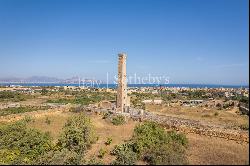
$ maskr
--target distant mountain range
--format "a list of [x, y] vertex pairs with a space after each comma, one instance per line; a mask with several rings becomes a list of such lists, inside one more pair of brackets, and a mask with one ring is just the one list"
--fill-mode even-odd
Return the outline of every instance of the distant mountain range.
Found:
[[82, 80], [82, 79], [79, 80], [79, 77], [74, 77], [66, 79], [61, 79], [53, 77], [41, 76], [31, 76], [33, 77], [21, 78], [14, 77], [4, 78], [0, 78], [0, 83], [79, 83], [79, 81], [84, 82], [91, 82], [96, 81], [101, 82], [100, 80], [86, 79]]

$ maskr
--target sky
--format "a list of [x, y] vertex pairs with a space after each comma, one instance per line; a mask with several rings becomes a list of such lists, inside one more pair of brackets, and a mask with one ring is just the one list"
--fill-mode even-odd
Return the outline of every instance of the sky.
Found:
[[78, 76], [82, 78], [92, 78], [104, 80], [107, 78], [112, 79], [117, 73], [118, 58], [117, 54], [123, 52], [127, 54], [127, 74], [144, 77], [148, 75], [169, 78], [169, 83], [244, 85], [249, 85], [249, 5], [248, 0], [0, 0], [0, 78], [11, 77], [48, 76], [62, 78], [68, 78], [74, 76]]

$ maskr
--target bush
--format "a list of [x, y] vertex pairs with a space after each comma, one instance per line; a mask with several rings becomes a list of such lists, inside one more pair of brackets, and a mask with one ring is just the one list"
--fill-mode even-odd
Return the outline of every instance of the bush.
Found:
[[181, 133], [177, 133], [174, 131], [169, 131], [171, 132], [167, 132], [167, 136], [169, 136], [170, 140], [169, 142], [173, 142], [175, 143], [183, 146], [186, 147], [188, 146], [188, 140], [185, 135]]
[[26, 106], [28, 107], [20, 107], [6, 108], [1, 110], [0, 112], [0, 116], [4, 116], [12, 114], [16, 114], [20, 113], [29, 112], [40, 110], [45, 110], [49, 108], [47, 107], [30, 107]]
[[36, 121], [30, 116], [25, 116], [23, 120], [22, 118], [23, 121], [27, 123]]
[[121, 115], [116, 115], [118, 116], [114, 116], [112, 119], [112, 123], [115, 125], [121, 125], [125, 123], [125, 117]]
[[77, 165], [81, 164], [81, 156], [76, 153], [77, 152], [69, 151], [69, 150], [64, 148], [64, 149], [54, 151], [50, 151], [47, 153], [41, 156], [36, 160], [35, 164], [44, 165]]
[[8, 164], [12, 164], [17, 163], [17, 161], [20, 157], [19, 158], [20, 154], [20, 150], [16, 149], [1, 149], [0, 152], [0, 164], [3, 165]]
[[101, 158], [105, 157], [103, 156], [108, 152], [102, 148], [101, 148], [98, 153], [98, 157]]
[[41, 91], [41, 95], [45, 95], [49, 92], [48, 91], [47, 89], [43, 87]]
[[51, 149], [52, 147], [52, 142], [50, 136], [46, 134], [42, 133], [37, 130], [33, 129], [27, 129], [25, 121], [18, 121], [18, 122], [11, 124], [0, 126], [0, 163], [3, 164], [28, 164], [30, 163], [40, 155], [45, 153]]
[[111, 154], [116, 156], [116, 157], [115, 161], [111, 164], [118, 165], [131, 165], [135, 164], [136, 160], [137, 162], [138, 155], [135, 151], [134, 153], [133, 147], [133, 143], [131, 142], [123, 144], [120, 145], [116, 145], [114, 149], [111, 152]]
[[154, 122], [146, 122], [146, 123], [136, 126], [132, 140], [133, 140], [134, 144], [134, 150], [140, 154], [142, 158], [150, 164], [162, 164], [166, 165], [171, 164], [184, 164], [186, 163], [185, 154], [185, 147], [187, 147], [188, 141], [185, 135], [176, 133], [175, 131], [165, 132], [164, 128]]
[[108, 113], [107, 111], [105, 114], [104, 112], [102, 119], [107, 119], [110, 115], [109, 111]]
[[86, 163], [85, 161], [84, 165], [104, 165], [100, 160], [93, 157], [88, 161]]
[[16, 92], [6, 91], [1, 91], [0, 94], [0, 101], [7, 101], [5, 100], [10, 101], [8, 100], [17, 102], [20, 101], [24, 101], [26, 99], [31, 97], [31, 96]]
[[217, 102], [216, 106], [218, 110], [222, 110], [222, 104], [218, 103]]
[[239, 126], [241, 130], [249, 130], [249, 124], [243, 124]]
[[220, 113], [216, 112], [215, 111], [214, 116], [218, 116], [219, 114]]
[[59, 140], [57, 145], [62, 148], [66, 148], [71, 151], [73, 151], [79, 154], [81, 154], [85, 152], [89, 147], [90, 149], [91, 144], [95, 142], [97, 139], [94, 132], [92, 123], [89, 118], [85, 116], [86, 115], [82, 113], [80, 114], [75, 115], [67, 121], [63, 129], [63, 132]]
[[168, 139], [164, 129], [154, 122], [145, 122], [144, 124], [136, 126], [134, 130], [133, 140], [135, 143], [135, 150], [139, 153], [140, 153], [145, 149], [149, 149], [153, 147], [154, 145], [168, 142], [167, 138]]
[[185, 155], [185, 149], [188, 145], [188, 141], [185, 135], [177, 133], [173, 131], [169, 132], [165, 132], [164, 128], [154, 122], [146, 122], [136, 126], [134, 132], [132, 139], [127, 143], [120, 145], [116, 146], [111, 153], [116, 156], [116, 160], [112, 164], [118, 164], [122, 165], [129, 164], [134, 164], [139, 157], [150, 164], [186, 164], [187, 162]]
[[212, 116], [209, 114], [204, 114], [200, 117], [209, 118]]
[[112, 142], [112, 138], [108, 137], [105, 143], [105, 145], [110, 145]]
[[165, 144], [161, 145], [159, 144], [146, 151], [144, 155], [144, 160], [150, 164], [151, 165], [186, 165], [187, 163], [187, 158], [186, 158], [184, 149], [180, 144], [172, 143], [168, 143], [170, 144]]

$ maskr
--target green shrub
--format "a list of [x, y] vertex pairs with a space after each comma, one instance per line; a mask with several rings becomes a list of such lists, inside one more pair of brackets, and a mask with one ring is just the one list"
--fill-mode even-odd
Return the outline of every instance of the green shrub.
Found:
[[36, 121], [30, 116], [25, 116], [23, 120], [23, 121], [27, 123]]
[[249, 130], [249, 124], [243, 124], [239, 126], [241, 130]]
[[66, 148], [71, 151], [74, 151], [79, 154], [84, 153], [89, 147], [90, 149], [91, 144], [95, 142], [97, 139], [96, 135], [95, 135], [92, 123], [89, 118], [82, 113], [80, 114], [75, 115], [67, 121], [63, 129], [63, 132], [59, 139], [58, 144], [57, 144], [59, 147]]
[[16, 159], [17, 161], [20, 155], [20, 150], [16, 149], [0, 149], [0, 163], [1, 165], [8, 164], [14, 164], [15, 161], [16, 163]]
[[106, 112], [105, 114], [104, 112], [102, 119], [107, 119], [110, 115], [110, 113]]
[[215, 111], [214, 116], [218, 116], [219, 114], [220, 113], [216, 112]]
[[98, 153], [98, 157], [101, 158], [105, 157], [103, 156], [108, 152], [102, 148], [101, 148]]
[[121, 115], [116, 115], [118, 116], [114, 116], [112, 119], [112, 123], [115, 125], [121, 125], [125, 123], [125, 117]]
[[37, 130], [33, 129], [28, 129], [24, 120], [11, 124], [7, 124], [7, 125], [0, 126], [0, 150], [1, 148], [0, 156], [0, 160], [2, 164], [28, 164], [30, 163], [40, 155], [45, 153], [51, 149], [52, 147], [52, 143], [51, 138], [49, 135], [42, 133]]
[[112, 138], [108, 137], [105, 143], [105, 145], [110, 145], [112, 142]]
[[48, 91], [44, 86], [41, 91], [41, 95], [45, 95], [49, 92]]
[[34, 163], [34, 164], [45, 165], [77, 165], [81, 164], [81, 155], [80, 155], [75, 152], [67, 150], [69, 149], [64, 148], [64, 149], [53, 151], [49, 151], [49, 152], [44, 154], [44, 155], [39, 156], [38, 158]]
[[138, 125], [136, 126], [134, 130], [134, 134], [132, 139], [135, 143], [135, 150], [139, 153], [141, 153], [144, 149], [148, 149], [152, 148], [155, 144], [160, 144], [168, 142], [168, 139], [166, 134], [164, 128], [163, 128], [154, 122], [145, 122], [144, 124]]
[[93, 157], [91, 157], [91, 159], [83, 164], [86, 165], [105, 165], [101, 162], [103, 161], [100, 161], [100, 160]]
[[186, 164], [187, 162], [185, 155], [185, 149], [188, 145], [188, 141], [185, 135], [176, 133], [175, 131], [166, 132], [163, 127], [154, 122], [146, 122], [136, 126], [134, 132], [132, 139], [128, 142], [124, 144], [115, 146], [115, 148], [111, 152], [111, 154], [116, 156], [116, 160], [112, 164], [126, 165], [124, 164], [134, 164], [138, 159], [142, 159], [150, 164]]
[[6, 91], [1, 91], [0, 94], [0, 101], [15, 101], [13, 102], [23, 101], [28, 98], [32, 98], [30, 97], [32, 96], [16, 92]]
[[181, 133], [177, 133], [174, 131], [169, 131], [171, 132], [167, 132], [167, 136], [171, 139], [170, 140], [169, 142], [173, 142], [177, 144], [179, 144], [185, 147], [189, 146], [188, 145], [188, 140], [185, 135]]
[[116, 145], [114, 149], [111, 152], [111, 154], [116, 156], [116, 158], [114, 162], [111, 164], [118, 165], [134, 165], [137, 160], [138, 156], [138, 155], [135, 151], [134, 153], [133, 146], [133, 142], [129, 142], [129, 143], [122, 144], [120, 145]]
[[29, 112], [40, 110], [45, 110], [49, 108], [47, 107], [30, 107], [26, 106], [28, 107], [20, 107], [6, 108], [1, 110], [0, 112], [0, 116], [4, 116], [12, 114], [16, 114], [20, 113]]
[[205, 114], [203, 115], [202, 116], [202, 117], [207, 118], [211, 117], [211, 115], [209, 114]]
[[144, 161], [145, 161], [151, 165], [186, 165], [187, 163], [187, 159], [185, 155], [185, 151], [183, 147], [179, 144], [173, 143], [167, 143], [169, 144], [164, 144], [162, 145], [158, 144], [153, 147], [145, 152], [143, 157]]

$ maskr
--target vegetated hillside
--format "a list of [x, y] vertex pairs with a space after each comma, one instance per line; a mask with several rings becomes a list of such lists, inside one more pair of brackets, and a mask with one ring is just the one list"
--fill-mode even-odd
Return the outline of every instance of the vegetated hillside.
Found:
[[[84, 114], [80, 113], [76, 113], [67, 120], [62, 129], [57, 141], [54, 142], [49, 132], [45, 133], [27, 126], [30, 124], [34, 123], [35, 119], [28, 118], [15, 122], [1, 125], [0, 136], [0, 163], [3, 164], [92, 164], [101, 163], [101, 159], [104, 158], [107, 151], [104, 149], [100, 149], [98, 156], [90, 158], [85, 157], [87, 152], [91, 149], [93, 144], [100, 139], [90, 118]], [[186, 140], [185, 136], [174, 133], [165, 132], [163, 128], [152, 122], [146, 122], [148, 123], [138, 125], [135, 127], [133, 135], [127, 143], [119, 144], [112, 149], [111, 155], [114, 155], [115, 160], [109, 162], [115, 164], [135, 164], [137, 161], [142, 160], [151, 164], [164, 163], [171, 162], [168, 164], [181, 163], [186, 162], [185, 152]], [[53, 124], [53, 120], [47, 117], [44, 122], [47, 126]], [[113, 140], [110, 138], [105, 140], [105, 146], [109, 146]], [[168, 149], [170, 151], [162, 151], [162, 146]], [[156, 156], [161, 156], [161, 158], [156, 158]], [[146, 136], [145, 133], [149, 133]]]
[[[15, 164], [19, 163], [28, 164], [39, 163], [62, 164], [68, 163], [99, 164], [105, 164], [126, 162], [138, 164], [165, 162], [164, 156], [168, 155], [164, 150], [156, 151], [149, 151], [156, 149], [167, 148], [171, 150], [173, 146], [164, 142], [169, 140], [172, 137], [177, 138], [171, 143], [177, 142], [178, 150], [176, 156], [167, 161], [174, 161], [179, 156], [184, 156], [182, 162], [187, 162], [190, 164], [246, 164], [249, 162], [248, 157], [249, 152], [247, 143], [240, 144], [234, 141], [229, 141], [221, 138], [217, 138], [202, 136], [195, 134], [187, 134], [188, 145], [186, 146], [184, 137], [175, 136], [176, 133], [166, 132], [162, 136], [161, 128], [156, 124], [143, 123], [127, 119], [125, 123], [123, 122], [117, 125], [112, 123], [112, 118], [107, 118], [107, 116], [96, 114], [82, 115], [78, 113], [67, 112], [67, 113], [46, 114], [35, 118], [30, 118], [14, 123], [9, 123], [1, 124], [1, 141], [10, 140], [13, 142], [1, 143], [0, 152], [0, 160], [1, 164]], [[78, 131], [81, 126], [90, 126], [91, 130], [84, 130], [93, 132], [93, 136], [84, 138], [98, 138], [86, 146], [82, 140], [78, 140], [79, 135], [83, 135], [83, 130]], [[81, 153], [69, 144], [76, 145], [73, 140], [77, 140], [77, 144], [80, 143], [83, 150]], [[65, 137], [66, 131], [75, 131], [68, 135], [70, 137]], [[72, 118], [76, 122], [80, 120], [80, 123], [72, 123]], [[156, 160], [153, 158], [160, 155], [161, 157]], [[27, 131], [32, 131], [32, 138]], [[90, 121], [83, 120], [83, 122], [79, 119], [90, 119]], [[29, 150], [30, 145], [35, 151]], [[75, 118], [80, 115], [85, 117]], [[29, 155], [25, 156], [28, 149]], [[149, 134], [145, 138], [145, 132]], [[159, 135], [154, 132], [158, 130]], [[150, 132], [152, 128], [157, 128], [152, 131]], [[148, 150], [143, 151], [144, 147]], [[25, 124], [20, 125], [20, 122]]]

